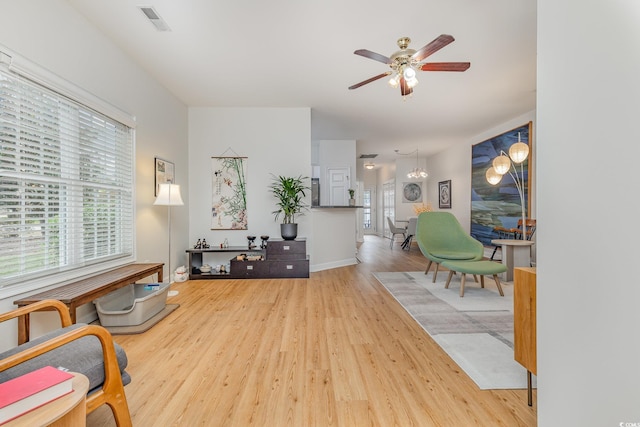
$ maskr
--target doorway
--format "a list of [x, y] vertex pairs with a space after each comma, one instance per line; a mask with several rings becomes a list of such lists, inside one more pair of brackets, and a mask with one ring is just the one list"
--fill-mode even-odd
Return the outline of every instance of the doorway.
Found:
[[329, 201], [329, 205], [334, 206], [343, 206], [348, 205], [349, 196], [348, 195], [348, 190], [350, 187], [350, 167], [331, 167], [327, 169]]

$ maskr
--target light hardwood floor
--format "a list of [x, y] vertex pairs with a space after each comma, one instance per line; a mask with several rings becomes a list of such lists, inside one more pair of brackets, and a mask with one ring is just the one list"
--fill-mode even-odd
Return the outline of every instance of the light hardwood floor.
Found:
[[[479, 390], [475, 384], [419, 326], [371, 274], [377, 271], [421, 271], [427, 264], [415, 244], [410, 251], [402, 251], [398, 242], [391, 251], [388, 239], [368, 235], [359, 249], [360, 264], [310, 274], [310, 279], [284, 279], [189, 281], [172, 285], [180, 294], [169, 298], [169, 303], [179, 303], [180, 307], [145, 334], [114, 337], [127, 351], [132, 382], [125, 387], [134, 425], [142, 427], [151, 426], [536, 426], [536, 404], [528, 408], [526, 390]], [[88, 416], [88, 426], [111, 426], [115, 424], [108, 407], [104, 406]]]

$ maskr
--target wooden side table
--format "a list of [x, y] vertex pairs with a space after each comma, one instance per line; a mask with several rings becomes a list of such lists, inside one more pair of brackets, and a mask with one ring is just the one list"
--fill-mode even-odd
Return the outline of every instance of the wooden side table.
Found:
[[86, 397], [89, 386], [89, 381], [87, 377], [78, 373], [72, 373], [74, 377], [72, 381], [73, 390], [72, 392], [8, 422], [3, 427], [34, 426], [75, 427], [82, 427], [86, 426]]

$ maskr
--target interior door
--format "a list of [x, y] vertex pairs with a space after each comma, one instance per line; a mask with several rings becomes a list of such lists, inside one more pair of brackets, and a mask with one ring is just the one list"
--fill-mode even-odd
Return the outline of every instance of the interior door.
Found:
[[346, 167], [335, 168], [334, 166], [327, 169], [327, 175], [329, 190], [329, 205], [334, 206], [341, 206], [348, 205], [348, 190], [350, 187], [350, 168]]

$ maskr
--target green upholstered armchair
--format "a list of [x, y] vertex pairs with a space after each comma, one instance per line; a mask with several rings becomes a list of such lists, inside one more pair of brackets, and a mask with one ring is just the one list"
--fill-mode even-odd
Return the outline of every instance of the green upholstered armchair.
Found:
[[456, 217], [448, 212], [423, 212], [418, 216], [417, 230], [415, 238], [422, 253], [429, 261], [425, 274], [429, 272], [432, 263], [436, 263], [433, 279], [435, 283], [439, 265], [442, 261], [451, 260], [457, 260], [474, 261], [483, 259], [484, 249], [483, 244], [465, 232]]

